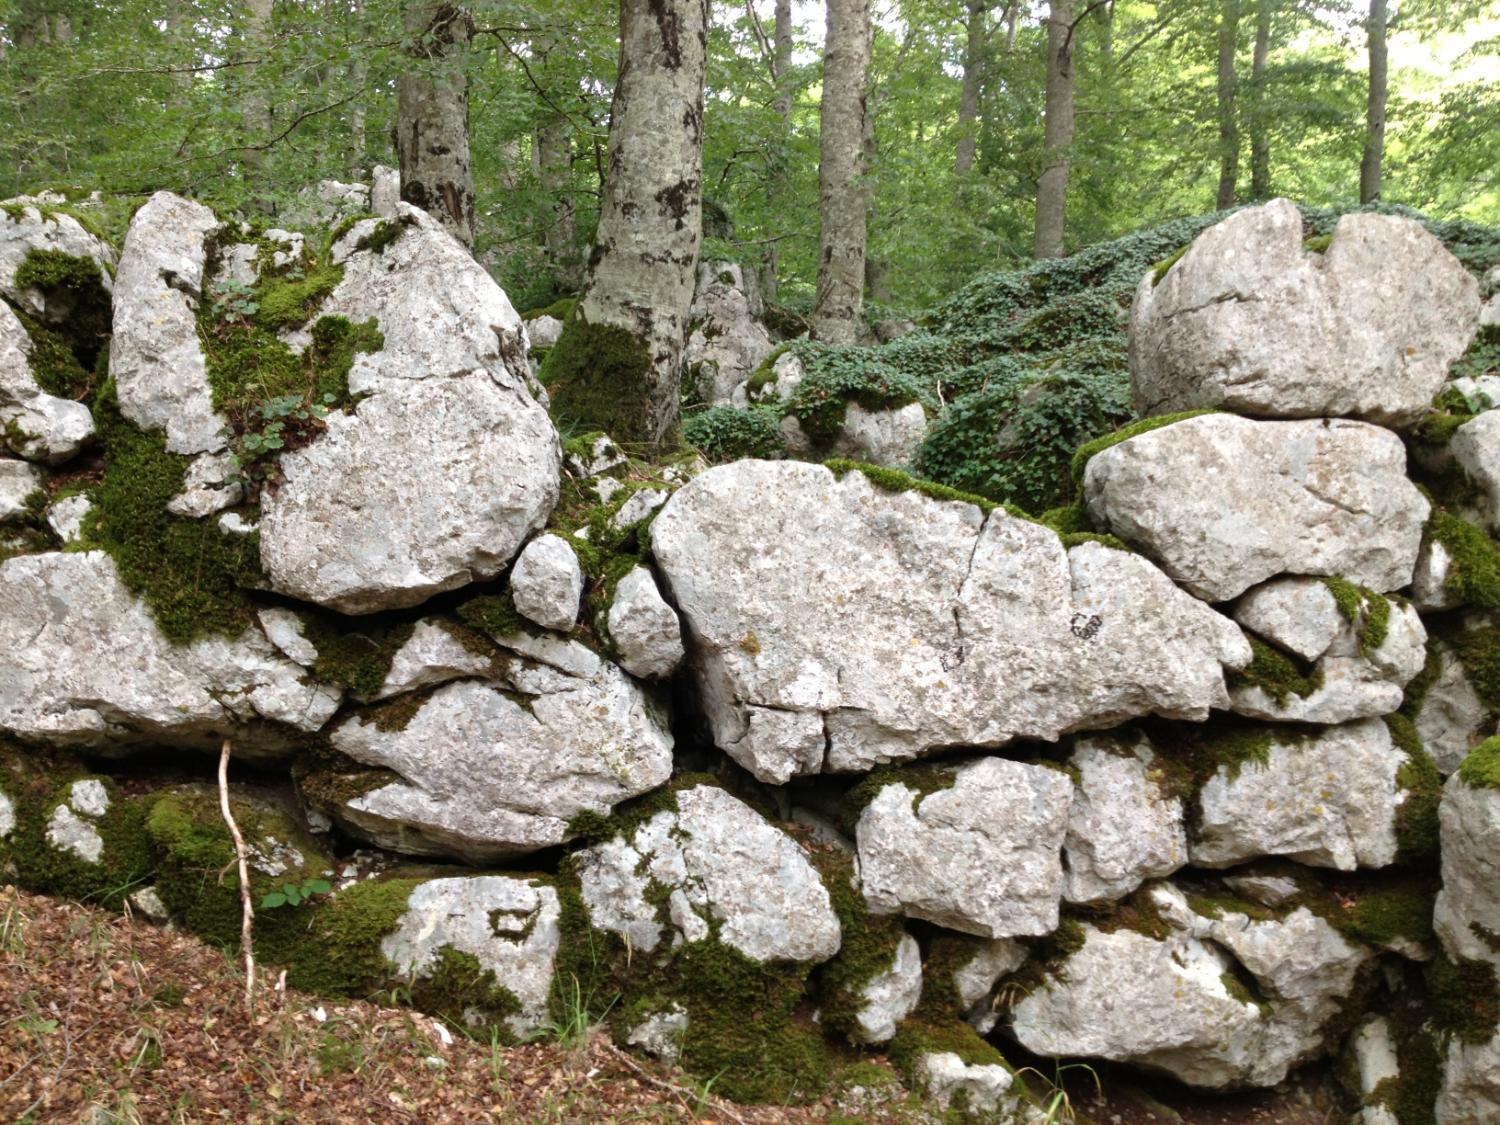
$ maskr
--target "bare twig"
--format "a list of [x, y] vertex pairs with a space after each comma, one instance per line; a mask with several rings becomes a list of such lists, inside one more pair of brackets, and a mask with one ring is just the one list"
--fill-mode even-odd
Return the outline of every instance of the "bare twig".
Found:
[[[685, 1094], [691, 1096], [696, 1100], [700, 1100], [698, 1092], [676, 1084], [654, 1077], [638, 1064], [625, 1052], [611, 1043], [603, 1041], [605, 1047], [614, 1058], [642, 1080], [653, 1086], [671, 1094], [696, 1121], [698, 1113], [694, 1106], [686, 1100]], [[746, 1125], [745, 1119], [733, 1111], [728, 1104], [716, 1098], [713, 1101], [715, 1114], [742, 1125]]]
[[252, 937], [254, 913], [251, 897], [246, 845], [231, 810], [228, 787], [228, 767], [231, 751], [231, 742], [227, 739], [223, 742], [218, 772], [218, 782], [221, 811], [234, 842], [238, 866], [239, 888], [242, 911], [241, 939], [246, 971], [245, 998], [247, 1014], [253, 1018], [255, 971]]

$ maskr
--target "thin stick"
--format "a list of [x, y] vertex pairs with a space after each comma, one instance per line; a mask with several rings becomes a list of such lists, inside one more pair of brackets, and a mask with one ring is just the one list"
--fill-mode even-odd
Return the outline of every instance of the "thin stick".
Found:
[[223, 743], [218, 772], [218, 782], [221, 811], [233, 839], [237, 858], [242, 917], [241, 939], [246, 971], [245, 999], [247, 1014], [253, 1017], [255, 972], [252, 937], [254, 914], [251, 898], [246, 846], [230, 807], [227, 775], [232, 743], [227, 738]]

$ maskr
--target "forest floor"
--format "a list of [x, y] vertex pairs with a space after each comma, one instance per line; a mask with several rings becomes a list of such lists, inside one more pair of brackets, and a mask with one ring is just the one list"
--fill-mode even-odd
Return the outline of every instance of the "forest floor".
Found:
[[[242, 965], [196, 938], [111, 912], [0, 887], [0, 1122], [111, 1123], [228, 1121], [249, 1123], [478, 1122], [674, 1122], [726, 1125], [933, 1121], [890, 1075], [890, 1086], [796, 1107], [750, 1107], [726, 1103], [683, 1074], [625, 1053], [597, 1030], [570, 1047], [555, 1042], [508, 1048], [459, 1035], [428, 1016], [366, 1002], [331, 1002], [276, 987], [273, 979], [258, 997], [254, 1018], [246, 1014]], [[1326, 1125], [1340, 1119], [1317, 1107], [1314, 1092], [1294, 1086], [1246, 1099], [1152, 1099], [1133, 1089], [1073, 1089], [1077, 1120], [1109, 1125]]]

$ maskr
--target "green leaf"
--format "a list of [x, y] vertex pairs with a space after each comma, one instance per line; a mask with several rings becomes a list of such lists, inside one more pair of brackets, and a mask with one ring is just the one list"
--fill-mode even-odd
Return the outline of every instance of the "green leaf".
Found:
[[262, 909], [272, 909], [285, 905], [288, 901], [286, 896], [280, 892], [270, 892], [263, 897], [260, 905]]
[[315, 879], [308, 882], [304, 887], [304, 891], [308, 894], [323, 894], [330, 893], [333, 888], [329, 881], [322, 879]]

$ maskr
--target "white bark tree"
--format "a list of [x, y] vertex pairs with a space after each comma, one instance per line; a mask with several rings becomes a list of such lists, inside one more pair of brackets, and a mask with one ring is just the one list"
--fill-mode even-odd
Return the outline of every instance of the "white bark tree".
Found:
[[1044, 152], [1037, 194], [1033, 255], [1038, 259], [1059, 256], [1063, 253], [1066, 203], [1075, 122], [1073, 72], [1074, 27], [1073, 0], [1051, 0], [1047, 26], [1047, 61], [1045, 95]]
[[474, 239], [474, 190], [470, 160], [468, 88], [466, 62], [474, 26], [468, 6], [437, 0], [407, 0], [404, 17], [409, 52], [414, 64], [399, 77], [397, 116], [394, 139], [400, 167], [402, 199], [434, 216], [466, 246], [472, 247]]
[[820, 252], [816, 299], [812, 317], [812, 336], [832, 343], [855, 343], [862, 317], [868, 230], [865, 144], [867, 132], [868, 84], [871, 49], [870, 0], [828, 0], [826, 40], [820, 127]]

